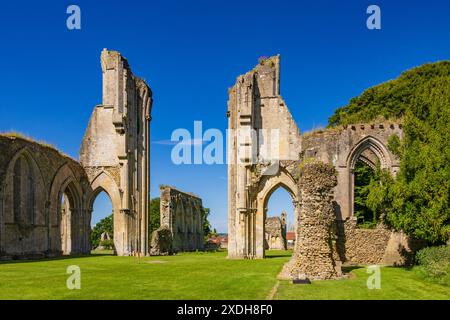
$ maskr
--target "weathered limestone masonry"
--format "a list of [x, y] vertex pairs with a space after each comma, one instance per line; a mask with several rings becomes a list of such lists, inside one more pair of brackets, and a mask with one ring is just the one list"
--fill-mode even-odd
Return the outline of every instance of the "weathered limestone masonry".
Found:
[[195, 195], [181, 191], [171, 186], [161, 186], [160, 205], [160, 211], [161, 227], [169, 229], [172, 233], [172, 249], [174, 252], [185, 251], [200, 250], [204, 249], [204, 238], [203, 234], [204, 214], [204, 210], [201, 199]]
[[167, 226], [163, 225], [156, 230], [154, 230], [151, 236], [150, 255], [155, 256], [166, 255], [170, 255], [174, 252], [172, 247], [173, 241], [172, 232]]
[[[392, 232], [381, 226], [374, 230], [357, 229], [353, 210], [354, 202], [354, 169], [357, 161], [363, 161], [374, 169], [378, 164], [395, 175], [399, 168], [399, 161], [387, 148], [388, 139], [392, 135], [403, 136], [401, 124], [391, 122], [358, 124], [301, 135], [280, 94], [280, 72], [279, 55], [261, 61], [253, 70], [237, 78], [236, 84], [229, 90], [229, 96], [227, 116], [231, 131], [228, 143], [228, 225], [229, 235], [228, 258], [264, 258], [264, 232], [268, 199], [275, 189], [282, 186], [291, 194], [294, 206], [295, 222], [300, 213], [299, 166], [306, 159], [314, 159], [333, 165], [337, 172], [337, 185], [334, 189], [334, 202], [339, 238], [340, 258], [343, 262], [396, 264], [402, 262], [406, 253], [411, 251], [406, 237], [400, 233]], [[269, 161], [265, 158], [269, 139], [265, 137], [251, 140], [244, 133], [250, 130], [279, 129], [279, 161]], [[365, 237], [369, 240], [359, 243]]]
[[338, 185], [335, 191], [335, 199], [337, 203], [337, 211], [338, 217], [342, 220], [353, 217], [354, 172], [356, 161], [362, 161], [374, 169], [379, 161], [381, 168], [389, 170], [395, 175], [399, 169], [399, 160], [388, 150], [387, 146], [388, 140], [391, 135], [403, 136], [401, 124], [386, 122], [385, 123], [359, 124], [351, 125], [336, 129], [331, 129], [305, 134], [302, 141], [302, 158], [314, 158], [323, 162], [333, 164], [338, 172]]
[[332, 190], [337, 185], [336, 172], [333, 166], [319, 162], [313, 162], [302, 165], [300, 172], [300, 185], [302, 197], [300, 208], [300, 214], [298, 218], [297, 239], [294, 253], [291, 261], [286, 264], [278, 277], [282, 279], [311, 279], [318, 280], [333, 279], [342, 277], [341, 262], [338, 257], [336, 247], [335, 214], [332, 202], [333, 198]]
[[[228, 126], [232, 131], [228, 140], [228, 229], [229, 233], [228, 254], [229, 258], [264, 258], [264, 229], [267, 207], [267, 200], [277, 187], [282, 186], [291, 194], [295, 206], [298, 200], [298, 188], [295, 180], [290, 171], [294, 168], [300, 152], [301, 140], [300, 132], [280, 94], [279, 75], [280, 71], [279, 56], [264, 60], [251, 71], [237, 78], [236, 84], [229, 90], [228, 112]], [[258, 137], [257, 144], [249, 138], [252, 130], [258, 130], [264, 135]], [[266, 151], [276, 149], [278, 162], [272, 160]], [[277, 134], [276, 141], [270, 140], [272, 133]], [[259, 129], [266, 129], [265, 133]]]
[[149, 140], [152, 100], [152, 92], [143, 80], [133, 75], [126, 59], [117, 52], [104, 49], [101, 55], [101, 63], [103, 75], [103, 103], [95, 107], [83, 140], [80, 152], [80, 161], [89, 178], [93, 191], [89, 204], [91, 209], [96, 195], [102, 191], [106, 192], [112, 200], [114, 220], [114, 244], [118, 255], [129, 255], [134, 253], [149, 254], [148, 239], [148, 215], [150, 167], [149, 153], [150, 149]]
[[287, 250], [286, 231], [286, 213], [283, 211], [280, 217], [268, 217], [265, 222], [265, 249], [276, 250]]
[[33, 258], [58, 256], [64, 253], [81, 254], [90, 252], [90, 231], [91, 209], [87, 204], [86, 200], [92, 192], [86, 173], [78, 162], [62, 154], [52, 147], [15, 135], [0, 135], [0, 259]]
[[103, 74], [103, 104], [95, 108], [88, 126], [80, 151], [80, 163], [62, 154], [53, 148], [15, 135], [0, 135], [0, 259], [52, 256], [67, 254], [89, 253], [91, 249], [90, 240], [90, 226], [93, 203], [99, 192], [104, 191], [108, 194], [112, 202], [114, 214], [114, 237], [115, 247], [118, 255], [128, 255], [134, 253], [148, 254], [148, 225], [147, 221], [149, 196], [149, 125], [152, 100], [152, 94], [145, 82], [132, 74], [127, 62], [118, 52], [105, 50], [101, 53], [101, 62]]

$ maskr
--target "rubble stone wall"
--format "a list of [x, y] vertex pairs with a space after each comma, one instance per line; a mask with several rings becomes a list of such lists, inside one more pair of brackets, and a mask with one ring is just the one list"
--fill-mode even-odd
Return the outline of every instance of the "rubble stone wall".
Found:
[[374, 264], [389, 265], [407, 265], [411, 264], [414, 255], [414, 251], [420, 248], [423, 244], [408, 237], [402, 232], [396, 232], [389, 229], [382, 223], [378, 224], [375, 229], [366, 229], [358, 228], [356, 219], [348, 219], [345, 221], [337, 221], [338, 231], [337, 249], [342, 262], [351, 264], [366, 265]]
[[335, 215], [332, 202], [333, 198], [332, 191], [337, 182], [335, 170], [333, 166], [318, 162], [314, 162], [304, 164], [300, 172], [300, 186], [302, 197], [300, 202], [301, 212], [298, 218], [297, 239], [292, 259], [284, 267], [280, 277], [286, 279], [302, 279], [306, 278], [318, 280], [338, 278], [342, 276], [341, 263], [336, 253], [335, 220]]

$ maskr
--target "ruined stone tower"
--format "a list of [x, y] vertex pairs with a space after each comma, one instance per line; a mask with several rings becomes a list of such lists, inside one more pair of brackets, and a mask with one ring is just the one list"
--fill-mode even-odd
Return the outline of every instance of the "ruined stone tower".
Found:
[[[395, 175], [399, 167], [399, 161], [387, 147], [389, 137], [396, 135], [402, 137], [402, 124], [392, 122], [356, 124], [327, 130], [318, 130], [302, 136], [280, 93], [280, 56], [261, 59], [256, 67], [237, 78], [236, 83], [229, 91], [228, 109], [227, 113], [229, 130], [227, 151], [228, 159], [228, 258], [264, 258], [264, 239], [267, 217], [267, 204], [270, 197], [277, 188], [282, 187], [291, 195], [294, 208], [295, 229], [298, 238], [299, 217], [306, 217], [301, 205], [303, 193], [300, 189], [299, 169], [302, 164], [315, 160], [333, 166], [337, 173], [337, 183], [332, 192], [333, 213], [339, 236], [337, 236], [340, 262], [349, 261], [356, 263], [401, 263], [403, 252], [409, 250], [401, 234], [392, 232], [381, 225], [373, 230], [358, 229], [354, 209], [355, 165], [357, 161], [361, 161], [373, 168], [379, 167]], [[308, 240], [304, 237], [296, 240], [296, 246]], [[314, 221], [315, 217], [309, 214], [308, 219]]]
[[236, 84], [229, 90], [228, 113], [229, 140], [228, 147], [228, 210], [229, 222], [228, 227], [229, 233], [228, 256], [232, 258], [264, 258], [264, 224], [267, 208], [267, 201], [272, 193], [281, 185], [291, 194], [295, 205], [297, 197], [297, 187], [293, 177], [286, 168], [299, 157], [301, 138], [299, 130], [280, 94], [280, 60], [278, 55], [267, 59], [261, 59], [260, 63], [251, 71], [237, 78]]
[[114, 243], [118, 255], [127, 255], [137, 252], [148, 255], [148, 215], [150, 168], [149, 151], [149, 123], [151, 119], [152, 93], [145, 81], [133, 75], [126, 59], [118, 52], [104, 49], [101, 55], [101, 64], [103, 76], [103, 103], [95, 107], [83, 140], [80, 152], [80, 161], [88, 176], [94, 193], [88, 201], [91, 209], [96, 196], [103, 190], [109, 195], [112, 203], [114, 219]]

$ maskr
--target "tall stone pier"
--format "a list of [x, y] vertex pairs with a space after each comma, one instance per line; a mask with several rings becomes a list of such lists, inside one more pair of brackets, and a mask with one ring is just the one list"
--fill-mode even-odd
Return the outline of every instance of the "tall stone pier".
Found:
[[334, 279], [342, 276], [341, 263], [339, 260], [336, 248], [335, 214], [332, 203], [333, 199], [333, 189], [337, 183], [336, 172], [333, 166], [318, 162], [304, 163], [300, 170], [301, 208], [298, 220], [297, 239], [293, 256], [290, 262], [285, 265], [279, 277], [282, 279], [305, 279], [305, 278], [317, 280]]
[[83, 140], [80, 152], [80, 161], [88, 176], [93, 190], [89, 203], [91, 209], [96, 196], [103, 190], [108, 194], [112, 202], [114, 219], [114, 243], [118, 255], [128, 255], [138, 253], [148, 255], [148, 215], [150, 168], [149, 149], [150, 130], [149, 123], [151, 118], [152, 92], [144, 81], [133, 74], [126, 59], [118, 51], [111, 51], [104, 49], [101, 55], [101, 62], [103, 77], [103, 103], [95, 107]]

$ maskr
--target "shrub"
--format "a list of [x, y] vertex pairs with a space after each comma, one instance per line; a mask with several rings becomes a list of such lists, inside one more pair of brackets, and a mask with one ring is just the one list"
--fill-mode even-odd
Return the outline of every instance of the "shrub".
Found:
[[434, 280], [440, 283], [450, 285], [450, 245], [445, 245], [443, 246], [427, 247], [417, 252], [416, 257], [419, 268], [422, 274], [426, 277]]

